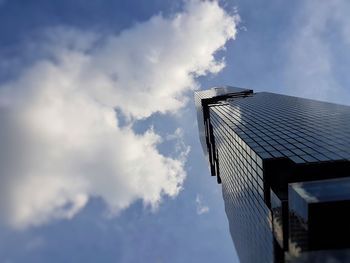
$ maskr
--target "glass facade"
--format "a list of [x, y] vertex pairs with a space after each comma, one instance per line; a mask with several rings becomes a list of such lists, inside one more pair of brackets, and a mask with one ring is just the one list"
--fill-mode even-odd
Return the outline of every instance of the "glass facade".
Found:
[[[304, 257], [306, 252], [328, 249], [327, 242], [313, 242], [316, 236], [319, 240], [326, 239], [311, 229], [325, 226], [315, 223], [315, 219], [331, 211], [340, 218], [342, 209], [346, 209], [350, 202], [345, 202], [350, 192], [350, 187], [343, 187], [341, 193], [331, 201], [329, 197], [332, 190], [339, 188], [339, 181], [332, 181], [336, 178], [346, 185], [344, 179], [350, 176], [350, 107], [341, 105], [264, 92], [254, 94], [252, 90], [224, 87], [226, 88], [195, 92], [195, 97], [198, 116], [198, 123], [202, 145], [210, 165], [211, 173], [222, 185], [225, 208], [229, 223], [231, 235], [241, 262], [284, 262]], [[350, 236], [343, 235], [342, 241], [329, 249], [348, 248]], [[313, 202], [298, 193], [303, 191], [316, 198], [319, 202]]]
[[242, 262], [253, 262], [257, 255], [259, 255], [260, 262], [272, 262], [273, 250], [272, 233], [270, 229], [271, 221], [271, 215], [270, 211], [264, 202], [263, 182], [262, 173], [262, 159], [236, 134], [232, 130], [227, 124], [220, 112], [211, 111], [211, 122], [214, 128], [213, 133], [215, 140], [217, 150], [219, 173], [222, 182], [226, 213], [228, 217], [235, 220], [229, 220], [230, 231], [240, 258]]

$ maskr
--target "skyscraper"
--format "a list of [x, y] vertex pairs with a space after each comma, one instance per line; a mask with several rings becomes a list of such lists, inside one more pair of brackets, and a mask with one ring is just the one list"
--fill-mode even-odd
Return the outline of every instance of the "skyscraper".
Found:
[[264, 92], [254, 93], [253, 90], [229, 87], [221, 87], [195, 93], [195, 99], [200, 139], [204, 152], [208, 159], [211, 175], [217, 177], [217, 182], [222, 184], [222, 189], [231, 235], [241, 263], [260, 262], [326, 262], [326, 258], [332, 258], [333, 262], [350, 261], [350, 107], [324, 102]]

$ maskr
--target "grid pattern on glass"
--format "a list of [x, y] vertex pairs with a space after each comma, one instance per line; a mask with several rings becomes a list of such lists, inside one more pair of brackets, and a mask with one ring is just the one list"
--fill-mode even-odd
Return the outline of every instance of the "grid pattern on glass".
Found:
[[238, 254], [242, 263], [249, 263], [256, 262], [257, 257], [261, 263], [273, 262], [273, 237], [271, 229], [271, 213], [264, 202], [262, 160], [232, 129], [221, 114], [211, 110], [217, 107], [213, 105], [210, 109], [210, 119], [213, 129], [219, 164], [220, 174], [222, 182], [224, 200], [226, 213], [229, 221], [231, 235], [235, 245]]
[[225, 120], [235, 133], [240, 137], [263, 159], [286, 157], [297, 163], [342, 160], [350, 160], [350, 107], [346, 106], [306, 99], [270, 93], [263, 92], [254, 94], [254, 96], [237, 99], [228, 99], [228, 104], [215, 107], [215, 113], [225, 116]]
[[288, 243], [289, 253], [290, 255], [295, 256], [299, 256], [301, 252], [308, 250], [308, 231], [307, 224], [303, 218], [297, 213], [293, 210], [291, 210], [289, 214], [289, 228], [290, 234]]
[[228, 86], [225, 86], [221, 87], [215, 87], [211, 89], [208, 90], [196, 91], [194, 96], [195, 100], [195, 105], [197, 113], [197, 121], [199, 132], [200, 141], [205, 155], [207, 156], [208, 154], [206, 142], [205, 123], [204, 116], [203, 107], [202, 103], [204, 100], [211, 99], [218, 96], [229, 96], [233, 94], [236, 96], [243, 96], [243, 94], [252, 94], [253, 91], [251, 90]]

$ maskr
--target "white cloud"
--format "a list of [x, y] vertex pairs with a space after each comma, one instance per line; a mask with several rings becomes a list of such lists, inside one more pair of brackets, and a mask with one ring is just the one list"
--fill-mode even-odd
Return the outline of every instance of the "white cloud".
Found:
[[348, 76], [343, 74], [343, 67], [348, 67], [349, 57], [346, 53], [342, 52], [341, 58], [338, 57], [339, 50], [345, 50], [350, 45], [350, 20], [348, 15], [348, 11], [350, 7], [350, 2], [345, 0], [320, 1], [312, 0], [302, 4], [299, 12], [295, 16], [295, 20], [293, 25], [296, 29], [287, 40], [286, 53], [288, 56], [286, 71], [286, 85], [288, 89], [299, 95], [311, 98], [346, 103], [347, 93], [344, 88], [347, 84], [349, 80]]
[[196, 211], [198, 215], [201, 215], [209, 212], [209, 207], [203, 204], [202, 197], [199, 195], [197, 195], [196, 198], [195, 203], [196, 201]]
[[[133, 133], [132, 124], [139, 119], [146, 118], [157, 112], [164, 113], [177, 111], [186, 104], [185, 92], [197, 88], [195, 76], [219, 72], [225, 63], [214, 58], [215, 52], [223, 47], [227, 41], [236, 37], [235, 17], [227, 14], [215, 1], [189, 1], [182, 12], [168, 18], [158, 15], [117, 35], [100, 36], [96, 34], [67, 28], [51, 29], [40, 49], [46, 56], [22, 71], [19, 77], [0, 86], [0, 177], [0, 208], [2, 219], [16, 229], [43, 224], [53, 219], [71, 218], [83, 208], [91, 197], [101, 197], [106, 203], [111, 213], [116, 214], [140, 198], [147, 206], [156, 207], [164, 195], [175, 197], [179, 192], [185, 177], [184, 165], [187, 148], [181, 143], [183, 150], [177, 150], [178, 157], [166, 157], [156, 150], [162, 139], [152, 128], [140, 135]], [[128, 125], [120, 126], [114, 108], [118, 108], [128, 119]]]

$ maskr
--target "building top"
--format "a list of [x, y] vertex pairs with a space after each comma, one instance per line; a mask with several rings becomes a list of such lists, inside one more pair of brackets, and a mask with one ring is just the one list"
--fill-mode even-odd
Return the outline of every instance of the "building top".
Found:
[[229, 86], [224, 86], [220, 87], [214, 87], [210, 89], [206, 90], [202, 90], [194, 92], [196, 93], [194, 94], [202, 99], [207, 99], [221, 96], [225, 96], [229, 97], [231, 95], [237, 94], [252, 93], [253, 91], [254, 90], [243, 88], [241, 88]]
[[291, 160], [295, 163], [306, 163], [323, 161], [350, 160], [350, 107], [336, 104], [295, 97], [265, 92], [261, 92], [242, 99], [228, 99], [226, 104], [221, 106], [211, 108], [211, 112], [221, 116], [234, 131], [263, 159], [281, 158], [285, 157]]
[[215, 101], [220, 102], [218, 101], [223, 101], [228, 98], [236, 97], [245, 96], [252, 94], [254, 90], [228, 86], [224, 86], [220, 87], [214, 87], [208, 90], [201, 90], [195, 92], [195, 103], [197, 114], [197, 122], [199, 131], [199, 135], [202, 147], [205, 155], [208, 156], [208, 152], [205, 131], [205, 120], [208, 116], [208, 111], [207, 113], [208, 108], [208, 104], [214, 103]]

